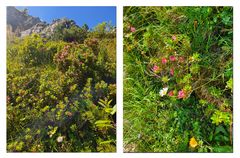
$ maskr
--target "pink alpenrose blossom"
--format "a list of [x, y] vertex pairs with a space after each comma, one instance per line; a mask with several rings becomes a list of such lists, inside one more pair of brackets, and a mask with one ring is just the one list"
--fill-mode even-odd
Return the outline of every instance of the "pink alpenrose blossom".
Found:
[[185, 94], [184, 90], [180, 90], [178, 93], [178, 98], [180, 99], [185, 98]]
[[176, 41], [177, 39], [176, 35], [173, 35], [172, 38], [173, 41]]
[[169, 57], [170, 61], [176, 61], [176, 57], [172, 55], [172, 56]]
[[130, 30], [131, 32], [135, 32], [136, 30], [136, 28], [132, 26], [130, 26]]
[[168, 96], [172, 97], [174, 94], [173, 90], [172, 92], [171, 90], [168, 94]]
[[154, 65], [152, 69], [153, 71], [154, 72], [160, 71], [159, 70], [159, 66], [155, 65]]
[[166, 64], [167, 63], [167, 59], [166, 58], [162, 58], [162, 64]]

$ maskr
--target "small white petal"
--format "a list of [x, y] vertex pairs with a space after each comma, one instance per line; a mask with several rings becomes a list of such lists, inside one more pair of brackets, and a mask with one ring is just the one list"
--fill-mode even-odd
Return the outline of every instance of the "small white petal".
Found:
[[59, 143], [63, 141], [63, 136], [59, 136], [57, 139], [57, 143], [58, 141]]
[[138, 139], [142, 138], [141, 137], [141, 134], [138, 134]]
[[162, 97], [164, 96], [163, 91], [164, 90], [160, 90], [159, 95], [160, 93], [161, 98]]
[[162, 89], [162, 91], [161, 89], [159, 93], [161, 97], [162, 97], [167, 94], [168, 88], [169, 87], [166, 87]]
[[162, 89], [167, 92], [168, 91], [168, 87], [166, 87], [164, 88]]

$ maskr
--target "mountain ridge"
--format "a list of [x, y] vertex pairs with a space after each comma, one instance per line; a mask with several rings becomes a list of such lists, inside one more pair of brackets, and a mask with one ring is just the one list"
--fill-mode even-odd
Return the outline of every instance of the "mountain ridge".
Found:
[[21, 11], [12, 6], [8, 6], [7, 9], [7, 24], [10, 25], [11, 25], [13, 32], [19, 31], [20, 32], [29, 29], [38, 23], [42, 22], [41, 21], [40, 18], [36, 17], [34, 17], [28, 14], [26, 10]]
[[16, 33], [16, 36], [23, 37], [27, 36], [34, 33], [39, 34], [43, 37], [48, 37], [52, 36], [54, 32], [60, 24], [62, 27], [62, 29], [71, 27], [72, 26], [79, 27], [75, 22], [74, 20], [66, 19], [68, 18], [54, 19], [50, 24], [44, 21], [41, 21], [39, 17], [34, 17], [28, 14], [27, 11], [27, 10], [20, 11], [14, 7], [7, 7], [7, 24], [11, 26], [13, 32]]

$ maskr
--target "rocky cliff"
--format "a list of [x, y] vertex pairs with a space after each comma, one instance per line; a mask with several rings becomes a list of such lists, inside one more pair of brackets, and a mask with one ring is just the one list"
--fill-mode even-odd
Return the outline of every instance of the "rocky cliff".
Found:
[[58, 19], [53, 20], [51, 24], [49, 24], [40, 20], [41, 19], [28, 15], [29, 14], [25, 11], [20, 11], [18, 10], [14, 7], [8, 7], [7, 10], [7, 24], [11, 26], [13, 32], [18, 31], [17, 35], [21, 37], [24, 37], [29, 35], [33, 33], [35, 33], [39, 34], [44, 37], [50, 37], [59, 26], [61, 28], [59, 29], [70, 28], [71, 26], [75, 26], [78, 27], [74, 21], [66, 18]]
[[76, 26], [78, 27], [73, 20], [68, 20], [70, 19], [62, 18], [64, 19], [59, 19], [53, 20], [51, 24], [47, 24], [46, 22], [41, 22], [35, 25], [29, 29], [21, 32], [21, 37], [23, 37], [29, 35], [33, 33], [35, 33], [39, 34], [44, 37], [48, 37], [52, 35], [57, 28], [58, 27], [59, 27], [60, 25], [61, 29], [66, 28], [68, 28], [72, 26]]
[[18, 10], [14, 7], [9, 6], [8, 8], [7, 6], [7, 24], [12, 26], [12, 31], [16, 31], [18, 28], [18, 31], [23, 31], [28, 29], [32, 27], [38, 23], [42, 22], [41, 21], [38, 17], [35, 17], [28, 15], [27, 10], [21, 11]]

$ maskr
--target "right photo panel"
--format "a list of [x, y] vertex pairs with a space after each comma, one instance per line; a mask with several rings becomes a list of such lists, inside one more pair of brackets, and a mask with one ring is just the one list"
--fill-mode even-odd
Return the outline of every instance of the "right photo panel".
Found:
[[233, 7], [162, 7], [142, 7], [126, 6], [124, 9], [124, 14], [123, 18], [124, 22], [124, 87], [123, 91], [124, 95], [124, 114], [123, 119], [124, 152], [229, 152], [233, 152]]

